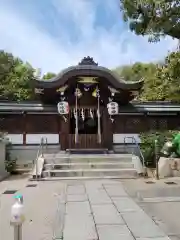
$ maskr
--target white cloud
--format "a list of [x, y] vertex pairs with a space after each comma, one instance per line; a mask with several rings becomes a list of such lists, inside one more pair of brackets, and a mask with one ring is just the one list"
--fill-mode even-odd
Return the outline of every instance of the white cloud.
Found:
[[[54, 28], [56, 28], [57, 36], [52, 35], [44, 28], [40, 27], [35, 19], [35, 12], [29, 13], [28, 17], [24, 14], [20, 14], [20, 11], [11, 7], [10, 0], [5, 4], [0, 5], [0, 48], [10, 52], [26, 61], [30, 62], [35, 68], [41, 68], [43, 72], [51, 71], [53, 72], [57, 72], [66, 67], [72, 65], [77, 64], [83, 57], [88, 55], [93, 56], [95, 61], [102, 65], [112, 68], [120, 65], [138, 61], [146, 61], [157, 60], [165, 55], [167, 51], [172, 49], [176, 46], [176, 42], [169, 38], [166, 39], [157, 44], [149, 44], [145, 38], [135, 36], [127, 30], [120, 31], [121, 19], [115, 23], [111, 30], [107, 30], [104, 23], [104, 26], [97, 27], [95, 23], [97, 17], [95, 9], [101, 1], [75, 0], [49, 0], [51, 3], [51, 7], [55, 8], [58, 14], [59, 23], [57, 19], [51, 15], [46, 13], [45, 18], [49, 17]], [[69, 31], [65, 27], [64, 21], [69, 21], [69, 19], [76, 30], [79, 41], [77, 42], [71, 40]], [[118, 12], [116, 6], [118, 0], [111, 0], [112, 6], [110, 4], [110, 0], [104, 0], [104, 4], [107, 4], [107, 10], [112, 16]]]

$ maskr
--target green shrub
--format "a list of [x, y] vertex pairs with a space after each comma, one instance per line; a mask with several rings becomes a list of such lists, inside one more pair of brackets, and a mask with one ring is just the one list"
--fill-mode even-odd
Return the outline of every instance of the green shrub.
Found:
[[163, 146], [166, 141], [171, 141], [177, 133], [179, 131], [172, 131], [168, 130], [170, 131], [162, 131], [156, 132], [158, 131], [153, 131], [145, 132], [140, 134], [141, 144], [141, 150], [144, 157], [146, 167], [155, 167], [155, 147], [154, 144], [156, 139], [158, 142], [158, 151], [159, 153]]
[[16, 165], [17, 159], [12, 159], [12, 158], [10, 154], [9, 147], [10, 149], [11, 144], [7, 138], [6, 139], [7, 133], [0, 132], [0, 142], [5, 142], [6, 146], [5, 151], [5, 167], [7, 172], [12, 173], [14, 172]]
[[12, 159], [9, 149], [10, 149], [11, 144], [12, 143], [8, 142], [6, 144], [6, 150], [5, 165], [6, 171], [10, 173], [14, 173], [16, 165], [17, 159]]
[[1, 132], [0, 133], [0, 142], [4, 141], [6, 138], [7, 133]]
[[16, 159], [12, 160], [7, 160], [5, 161], [5, 165], [6, 171], [12, 174], [13, 173], [14, 173], [16, 165]]

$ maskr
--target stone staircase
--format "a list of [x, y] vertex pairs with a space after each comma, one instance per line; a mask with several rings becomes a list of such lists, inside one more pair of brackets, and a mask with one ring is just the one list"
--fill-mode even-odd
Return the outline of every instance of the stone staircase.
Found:
[[85, 179], [92, 179], [105, 178], [112, 179], [133, 178], [137, 178], [138, 176], [137, 172], [134, 166], [135, 166], [132, 160], [132, 154], [75, 154], [63, 153], [61, 152], [57, 154], [44, 154], [44, 164], [41, 176], [41, 180], [62, 180]]

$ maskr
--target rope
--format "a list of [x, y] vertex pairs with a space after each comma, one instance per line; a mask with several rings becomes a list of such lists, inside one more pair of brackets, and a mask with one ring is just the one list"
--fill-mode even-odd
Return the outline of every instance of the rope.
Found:
[[75, 118], [76, 122], [75, 135], [75, 143], [79, 142], [78, 141], [78, 107], [77, 109], [78, 105], [78, 88], [76, 88], [75, 95], [76, 99], [75, 104]]
[[98, 143], [101, 143], [101, 129], [100, 114], [100, 96], [98, 86], [97, 89], [97, 95], [98, 107], [97, 111], [98, 123]]

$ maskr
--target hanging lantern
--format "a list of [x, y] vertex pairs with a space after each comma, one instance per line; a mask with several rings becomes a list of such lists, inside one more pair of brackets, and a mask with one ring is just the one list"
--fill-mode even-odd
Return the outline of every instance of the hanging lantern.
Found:
[[65, 101], [61, 101], [63, 102], [60, 102], [57, 104], [58, 112], [60, 115], [64, 115], [69, 114], [69, 103]]
[[119, 110], [119, 106], [118, 103], [114, 102], [109, 102], [107, 105], [107, 107], [109, 115], [117, 115]]

